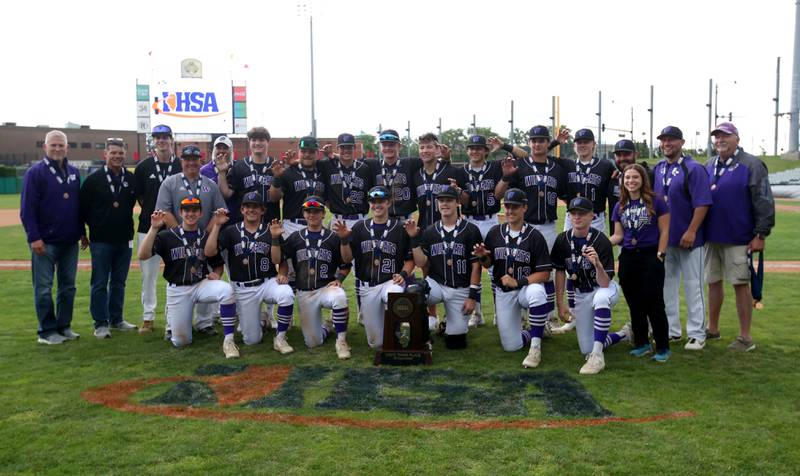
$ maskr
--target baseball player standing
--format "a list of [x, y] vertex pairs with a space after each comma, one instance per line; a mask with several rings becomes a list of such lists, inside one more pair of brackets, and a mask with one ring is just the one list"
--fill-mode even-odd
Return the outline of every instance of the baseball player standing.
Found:
[[248, 192], [243, 197], [241, 207], [242, 222], [222, 229], [228, 220], [226, 209], [220, 209], [215, 212], [205, 249], [206, 256], [212, 257], [221, 252], [226, 256], [231, 283], [235, 292], [243, 340], [246, 345], [252, 345], [260, 343], [262, 339], [262, 329], [260, 317], [260, 305], [264, 302], [278, 306], [277, 317], [277, 334], [273, 341], [273, 348], [283, 354], [287, 354], [293, 351], [286, 341], [285, 334], [290, 324], [293, 313], [294, 294], [288, 283], [286, 265], [278, 269], [271, 262], [271, 238], [268, 227], [263, 223], [263, 216], [265, 212], [264, 201], [258, 192]]
[[665, 261], [664, 296], [671, 340], [680, 340], [682, 334], [679, 310], [679, 283], [683, 280], [687, 314], [686, 328], [688, 339], [684, 347], [688, 350], [702, 350], [705, 345], [706, 332], [705, 325], [705, 303], [703, 293], [704, 252], [703, 247], [705, 241], [703, 223], [712, 201], [708, 173], [702, 165], [682, 153], [684, 141], [682, 131], [675, 126], [666, 126], [658, 136], [665, 158], [655, 166], [655, 192], [666, 200], [670, 210], [669, 238]]
[[278, 202], [283, 198], [283, 219], [284, 239], [294, 232], [304, 229], [307, 224], [303, 216], [303, 204], [309, 196], [324, 197], [326, 188], [322, 176], [317, 165], [319, 147], [315, 137], [306, 136], [301, 138], [298, 145], [299, 151], [299, 163], [288, 167], [282, 162], [276, 162], [273, 166], [274, 179], [269, 190], [269, 197], [271, 202]]
[[592, 226], [595, 206], [587, 197], [576, 197], [569, 202], [568, 212], [572, 222], [572, 228], [559, 234], [554, 245], [551, 255], [553, 265], [556, 270], [556, 302], [560, 317], [565, 321], [569, 319], [570, 311], [564, 305], [565, 284], [567, 279], [572, 282], [575, 297], [568, 300], [576, 325], [576, 331], [580, 350], [588, 359], [580, 370], [580, 374], [597, 374], [605, 368], [603, 349], [620, 341], [628, 336], [627, 326], [619, 332], [609, 333], [611, 321], [611, 308], [620, 300], [618, 285], [612, 280], [614, 273], [614, 260], [612, 246], [605, 234]]
[[392, 198], [389, 213], [390, 217], [408, 220], [417, 208], [415, 192], [412, 183], [412, 178], [422, 166], [422, 161], [418, 158], [400, 158], [400, 152], [402, 148], [399, 135], [395, 130], [387, 129], [379, 134], [382, 159], [365, 159], [364, 162], [371, 166], [375, 175], [375, 184], [384, 186], [390, 190]]
[[[385, 186], [375, 186], [367, 194], [373, 218], [358, 221], [351, 229], [349, 243], [342, 242], [342, 248], [349, 247], [355, 259], [356, 275], [359, 279], [360, 284], [357, 290], [361, 299], [361, 305], [368, 342], [371, 348], [380, 348], [383, 342], [384, 313], [389, 293], [404, 291], [406, 280], [414, 270], [409, 239], [401, 221], [388, 216], [391, 194]], [[345, 221], [338, 221], [337, 234], [347, 234], [338, 227], [347, 226]]]
[[[473, 251], [484, 268], [493, 267], [493, 278], [495, 305], [495, 317], [503, 349], [510, 352], [518, 350], [530, 344], [529, 352], [522, 364], [526, 367], [537, 367], [541, 360], [541, 344], [547, 313], [547, 298], [543, 283], [549, 278], [551, 266], [547, 245], [540, 232], [524, 222], [528, 201], [526, 193], [519, 189], [509, 189], [503, 199], [508, 223], [492, 227], [484, 243], [476, 246]], [[520, 317], [521, 310], [528, 310], [530, 331], [523, 329]]]
[[139, 259], [146, 260], [158, 254], [164, 262], [164, 278], [168, 281], [167, 292], [167, 322], [172, 330], [170, 340], [175, 347], [182, 347], [192, 343], [192, 308], [198, 303], [220, 303], [220, 312], [224, 330], [223, 352], [227, 358], [239, 357], [239, 353], [234, 341], [236, 307], [234, 291], [229, 284], [219, 279], [222, 268], [222, 260], [218, 258], [207, 261], [204, 251], [207, 234], [198, 226], [201, 215], [201, 201], [195, 194], [180, 201], [181, 225], [158, 232], [165, 223], [166, 212], [157, 209], [151, 216], [151, 227], [140, 245], [138, 252]]
[[437, 136], [431, 133], [426, 133], [418, 139], [420, 155], [423, 165], [419, 172], [413, 175], [413, 186], [416, 192], [419, 215], [417, 222], [420, 228], [426, 228], [441, 218], [437, 206], [435, 196], [442, 187], [449, 185], [461, 190], [459, 197], [460, 205], [467, 205], [470, 196], [466, 192], [468, 180], [464, 170], [453, 166], [446, 160], [442, 160], [445, 155], [449, 156], [449, 148], [443, 144], [439, 144]]
[[352, 352], [346, 340], [349, 312], [347, 297], [342, 284], [349, 271], [352, 255], [348, 240], [349, 231], [342, 221], [338, 222], [337, 230], [344, 236], [340, 238], [337, 234], [323, 227], [325, 208], [321, 197], [309, 196], [302, 205], [303, 215], [308, 227], [294, 232], [281, 245], [281, 237], [285, 232], [276, 220], [271, 224], [273, 264], [285, 259], [291, 260], [296, 273], [296, 285], [301, 327], [306, 345], [310, 348], [323, 344], [331, 331], [322, 321], [322, 308], [331, 309], [334, 330], [337, 335], [335, 349], [339, 359], [349, 359]]
[[466, 348], [467, 318], [474, 311], [480, 290], [481, 268], [472, 251], [483, 239], [477, 226], [458, 216], [458, 201], [459, 192], [451, 186], [446, 186], [440, 189], [436, 197], [438, 209], [442, 219], [421, 231], [413, 219], [405, 222], [405, 229], [410, 238], [415, 263], [419, 267], [428, 269], [427, 281], [430, 287], [428, 305], [444, 303], [446, 311], [445, 346], [451, 349]]

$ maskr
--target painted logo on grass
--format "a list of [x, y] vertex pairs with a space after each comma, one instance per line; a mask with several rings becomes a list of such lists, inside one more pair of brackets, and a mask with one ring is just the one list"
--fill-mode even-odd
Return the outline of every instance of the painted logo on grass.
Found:
[[461, 372], [447, 369], [437, 370], [418, 368], [334, 368], [319, 366], [286, 366], [210, 365], [201, 367], [191, 376], [128, 380], [84, 391], [83, 398], [90, 402], [133, 413], [219, 420], [236, 419], [307, 425], [346, 426], [364, 428], [414, 428], [447, 429], [537, 428], [599, 425], [616, 422], [638, 423], [694, 416], [689, 411], [635, 418], [621, 417], [599, 404], [577, 380], [560, 371], [542, 372]]

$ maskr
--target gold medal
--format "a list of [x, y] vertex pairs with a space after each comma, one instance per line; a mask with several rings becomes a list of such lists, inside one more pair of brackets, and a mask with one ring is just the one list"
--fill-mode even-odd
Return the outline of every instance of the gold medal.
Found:
[[65, 200], [69, 198], [69, 194], [68, 192], [64, 192], [63, 195], [63, 197]]
[[578, 274], [574, 273], [570, 276], [570, 279], [574, 281], [575, 280], [577, 279], [577, 275]]
[[635, 238], [631, 239], [631, 244], [634, 246], [636, 246], [638, 242], [639, 241]]
[[431, 206], [431, 202], [432, 201], [428, 200], [426, 201], [426, 205], [430, 207]]
[[351, 202], [351, 198], [349, 197], [348, 196], [345, 200], [346, 203], [350, 204]]
[[308, 273], [310, 276], [314, 276], [316, 273], [316, 269], [313, 267], [309, 267], [308, 272]]
[[711, 190], [715, 190], [716, 188], [716, 184], [712, 184], [711, 186]]
[[119, 202], [115, 201], [116, 202], [112, 202], [114, 203], [112, 204], [114, 208], [118, 208], [119, 206]]
[[248, 258], [244, 258], [242, 262], [243, 262], [243, 265], [247, 266], [249, 265], [249, 261]]
[[514, 271], [513, 267], [509, 267], [507, 271], [508, 271], [507, 275], [513, 275], [513, 271]]
[[477, 207], [478, 202], [476, 201], [472, 201], [471, 203], [472, 207]]
[[447, 264], [448, 266], [452, 266], [453, 264], [453, 260], [451, 259], [447, 259]]
[[539, 197], [544, 197], [545, 195], [544, 191], [539, 191], [538, 194]]
[[380, 267], [380, 259], [375, 258], [373, 262], [374, 266], [378, 267], [379, 265]]

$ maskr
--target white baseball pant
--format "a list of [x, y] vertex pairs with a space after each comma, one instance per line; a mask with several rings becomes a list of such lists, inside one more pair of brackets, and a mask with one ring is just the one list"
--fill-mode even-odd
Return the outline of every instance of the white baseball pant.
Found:
[[441, 285], [430, 277], [425, 277], [430, 287], [430, 291], [427, 302], [430, 305], [444, 303], [446, 314], [446, 335], [455, 335], [466, 334], [468, 330], [468, 322], [469, 316], [464, 314], [462, 309], [465, 301], [469, 296], [469, 288], [454, 288]]
[[592, 352], [594, 344], [594, 331], [596, 326], [600, 326], [607, 332], [611, 322], [605, 323], [596, 323], [594, 313], [595, 309], [605, 308], [611, 310], [619, 300], [620, 296], [620, 291], [616, 282], [612, 280], [607, 288], [599, 287], [588, 293], [583, 293], [576, 289], [575, 292], [575, 307], [571, 309], [573, 317], [576, 321], [576, 331], [579, 347], [582, 354], [586, 355]]
[[297, 295], [300, 322], [301, 328], [306, 346], [310, 348], [322, 345], [324, 341], [324, 337], [322, 325], [323, 320], [322, 315], [322, 309], [346, 309], [348, 305], [346, 293], [344, 289], [340, 287], [326, 287], [328, 286], [311, 291], [306, 291], [298, 290]]
[[236, 301], [232, 287], [229, 283], [219, 280], [204, 280], [193, 285], [181, 286], [169, 284], [166, 291], [167, 299], [167, 321], [173, 331], [171, 340], [174, 346], [179, 347], [192, 343], [192, 313], [195, 303], [211, 303], [218, 302], [222, 304], [232, 304]]
[[523, 326], [520, 317], [521, 308], [527, 312], [531, 307], [540, 306], [546, 303], [547, 296], [543, 284], [536, 283], [527, 285], [515, 290], [504, 292], [499, 288], [495, 288], [495, 317], [502, 346], [505, 351], [517, 351], [525, 345], [522, 335]]
[[679, 286], [682, 276], [684, 288], [684, 294], [687, 312], [686, 327], [687, 338], [694, 338], [701, 342], [706, 340], [706, 314], [704, 296], [704, 247], [700, 246], [690, 250], [669, 245], [666, 250], [665, 265], [664, 298], [669, 327], [669, 337], [678, 337], [682, 336], [682, 329], [679, 310]]
[[[146, 260], [139, 260], [142, 280], [141, 295], [141, 301], [143, 309], [143, 320], [152, 322], [155, 318], [155, 310], [157, 303], [156, 285], [160, 269], [161, 259], [159, 255], [155, 255]], [[137, 233], [137, 243], [140, 244], [146, 235], [146, 233]]]
[[398, 285], [389, 280], [381, 284], [374, 286], [361, 282], [357, 291], [360, 297], [361, 306], [361, 310], [369, 346], [373, 348], [378, 348], [382, 346], [383, 340], [385, 313], [389, 293], [400, 293], [404, 292], [404, 286]]
[[261, 302], [280, 306], [292, 306], [294, 302], [294, 294], [292, 288], [285, 284], [278, 284], [277, 279], [273, 277], [258, 286], [247, 287], [240, 283], [232, 283], [235, 292], [240, 325], [244, 343], [248, 345], [252, 345], [260, 343], [262, 339], [261, 314], [260, 312]]
[[477, 220], [469, 216], [465, 216], [466, 220], [471, 223], [477, 226], [480, 231], [482, 238], [485, 239], [488, 233], [492, 227], [499, 224], [499, 221], [496, 213], [489, 218], [485, 220]]

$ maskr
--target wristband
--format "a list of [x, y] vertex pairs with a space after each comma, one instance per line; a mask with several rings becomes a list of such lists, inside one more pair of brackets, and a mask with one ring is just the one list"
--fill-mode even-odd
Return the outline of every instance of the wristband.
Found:
[[275, 246], [281, 246], [281, 238], [279, 237], [277, 238], [273, 237], [271, 241], [271, 244]]
[[509, 183], [511, 181], [511, 177], [507, 176], [503, 176], [501, 179], [502, 182]]
[[409, 276], [409, 275], [405, 270], [401, 270], [399, 274], [399, 275], [403, 277], [404, 280], [407, 280]]
[[278, 189], [281, 189], [283, 185], [282, 178], [283, 177], [273, 177], [273, 179], [271, 183], [271, 185]]
[[338, 282], [343, 283], [346, 278], [349, 275], [341, 272], [336, 271], [338, 272], [335, 275], [335, 280], [340, 281]]
[[488, 255], [484, 255], [480, 257], [479, 256], [479, 261], [483, 263], [485, 263], [489, 261], [489, 257]]
[[411, 236], [410, 243], [412, 249], [414, 248], [421, 247], [421, 241], [419, 237], [419, 235], [412, 237]]
[[505, 144], [500, 148], [503, 150], [510, 153], [513, 153], [513, 146], [509, 144]]
[[480, 291], [478, 288], [474, 288], [470, 286], [469, 294], [468, 298], [477, 301], [480, 293]]
[[349, 245], [351, 241], [351, 236], [347, 236], [349, 237], [342, 239], [341, 237], [340, 240], [340, 244], [343, 245]]

